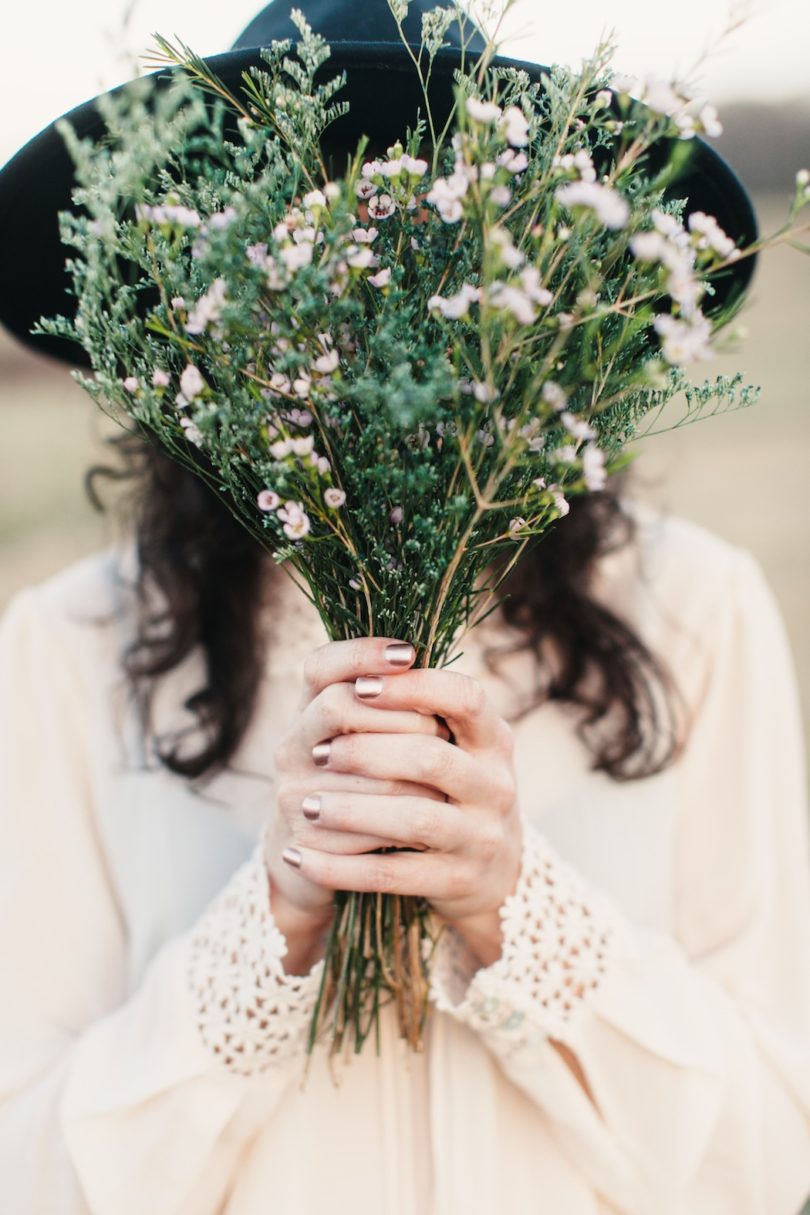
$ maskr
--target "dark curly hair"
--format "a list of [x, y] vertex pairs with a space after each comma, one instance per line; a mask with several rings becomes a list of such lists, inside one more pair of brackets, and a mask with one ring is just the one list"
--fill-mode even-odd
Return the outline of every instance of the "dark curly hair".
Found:
[[[135, 586], [138, 620], [137, 636], [121, 658], [130, 689], [139, 706], [145, 739], [151, 732], [151, 700], [156, 680], [174, 669], [197, 646], [203, 647], [207, 682], [185, 702], [206, 739], [195, 755], [182, 754], [177, 735], [166, 750], [154, 739], [154, 754], [167, 769], [182, 777], [211, 779], [228, 766], [247, 730], [254, 712], [268, 641], [262, 629], [263, 613], [280, 576], [268, 554], [199, 476], [175, 462], [140, 432], [126, 431], [106, 439], [123, 459], [115, 466], [97, 463], [85, 472], [85, 491], [96, 510], [106, 510], [94, 483], [101, 477], [133, 484], [118, 506], [134, 534], [138, 570]], [[504, 619], [523, 634], [518, 644], [488, 649], [484, 656], [493, 671], [504, 653], [526, 648], [533, 656], [537, 675], [536, 698], [519, 716], [546, 699], [567, 703], [575, 713], [576, 729], [593, 755], [592, 767], [619, 781], [650, 776], [666, 768], [681, 751], [680, 694], [670, 671], [624, 621], [591, 596], [588, 584], [597, 559], [634, 541], [634, 524], [615, 488], [573, 499], [569, 515], [523, 556], [504, 582]], [[155, 610], [154, 590], [162, 607]]]

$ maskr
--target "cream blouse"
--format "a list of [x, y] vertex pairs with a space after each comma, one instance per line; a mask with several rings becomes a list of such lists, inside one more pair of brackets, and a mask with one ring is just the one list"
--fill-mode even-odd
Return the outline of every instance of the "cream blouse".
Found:
[[[516, 767], [526, 840], [519, 889], [502, 909], [505, 943], [499, 962], [478, 971], [458, 939], [445, 935], [435, 963], [426, 1050], [409, 1054], [384, 1013], [381, 1046], [331, 1068], [319, 1049], [304, 1080], [304, 1039], [321, 968], [296, 979], [284, 973], [285, 940], [272, 921], [259, 835], [273, 808], [273, 744], [298, 704], [301, 661], [326, 636], [312, 607], [286, 578], [257, 711], [234, 768], [199, 793], [143, 753], [118, 654], [133, 635], [133, 547], [113, 546], [14, 596], [0, 625], [0, 947], [4, 978], [0, 1014], [0, 1211], [5, 1215], [365, 1215], [477, 1215], [531, 1211], [557, 1215], [795, 1215], [810, 1190], [810, 875], [800, 720], [793, 668], [778, 610], [753, 558], [694, 525], [638, 508], [640, 543], [602, 559], [595, 591], [670, 662], [695, 720], [683, 757], [660, 776], [622, 783], [593, 772], [569, 711], [551, 702], [534, 709], [515, 725]], [[509, 631], [497, 615], [465, 644], [457, 668], [480, 679], [504, 716], [531, 694], [531, 665], [525, 655], [508, 660], [502, 678], [485, 669], [481, 647]], [[191, 723], [182, 702], [203, 684], [202, 656], [196, 649], [159, 687], [154, 716], [159, 732]], [[594, 1094], [591, 1102], [551, 1040], [573, 1051]]]

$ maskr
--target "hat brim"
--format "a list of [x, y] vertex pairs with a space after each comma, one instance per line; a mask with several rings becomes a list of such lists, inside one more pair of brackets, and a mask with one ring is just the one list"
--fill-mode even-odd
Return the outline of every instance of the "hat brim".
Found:
[[[86, 355], [77, 344], [45, 335], [33, 336], [30, 328], [43, 316], [74, 315], [76, 302], [70, 293], [71, 280], [65, 266], [68, 252], [59, 237], [58, 212], [71, 209], [75, 168], [54, 122], [25, 145], [0, 171], [0, 263], [4, 270], [0, 299], [0, 322], [28, 347], [75, 366], [88, 366]], [[417, 109], [424, 111], [424, 97], [408, 50], [400, 43], [333, 42], [331, 57], [320, 71], [327, 79], [346, 69], [348, 82], [335, 99], [349, 101], [350, 111], [327, 129], [330, 140], [354, 142], [364, 133], [375, 144], [388, 144], [415, 121]], [[670, 191], [672, 197], [687, 198], [686, 212], [704, 211], [712, 215], [735, 242], [747, 245], [757, 239], [757, 224], [750, 198], [734, 171], [711, 146], [697, 138], [686, 168]], [[431, 105], [440, 122], [453, 105], [453, 72], [460, 64], [459, 50], [445, 47], [434, 60], [430, 89]], [[259, 48], [244, 48], [207, 58], [208, 65], [233, 90], [239, 89], [244, 71], [262, 64]], [[716, 282], [711, 311], [730, 304], [747, 289], [756, 260], [749, 256], [732, 265]], [[94, 98], [63, 115], [80, 138], [100, 137], [106, 129]], [[493, 63], [524, 70], [534, 82], [549, 69], [539, 64], [499, 57]], [[168, 83], [175, 71], [155, 72], [156, 81]], [[115, 95], [128, 85], [111, 90]]]

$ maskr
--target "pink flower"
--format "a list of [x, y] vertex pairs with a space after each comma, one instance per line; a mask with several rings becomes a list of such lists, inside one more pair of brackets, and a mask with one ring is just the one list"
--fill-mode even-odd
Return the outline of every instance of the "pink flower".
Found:
[[264, 489], [257, 495], [257, 504], [260, 510], [265, 511], [275, 511], [278, 507], [280, 503], [279, 495], [273, 491], [268, 489]]
[[390, 283], [392, 272], [390, 268], [385, 268], [374, 275], [369, 277], [368, 282], [376, 288], [381, 289], [387, 287]]
[[158, 368], [153, 372], [152, 381], [153, 386], [160, 388], [168, 387], [170, 380], [169, 374], [163, 369]]
[[392, 197], [387, 194], [382, 194], [371, 199], [368, 204], [369, 215], [376, 220], [383, 220], [391, 217], [396, 212], [396, 205]]
[[329, 507], [335, 509], [339, 508], [345, 503], [346, 495], [344, 491], [335, 487], [329, 487], [324, 492], [324, 500]]
[[205, 390], [206, 384], [198, 368], [192, 364], [188, 364], [182, 373], [180, 379], [180, 385], [181, 391], [186, 400], [191, 400], [198, 396]]
[[137, 392], [140, 386], [137, 377], [133, 376], [128, 376], [123, 381], [123, 387], [128, 393], [133, 394]]
[[402, 506], [396, 506], [389, 512], [389, 521], [396, 526], [397, 526], [403, 521], [404, 513]]

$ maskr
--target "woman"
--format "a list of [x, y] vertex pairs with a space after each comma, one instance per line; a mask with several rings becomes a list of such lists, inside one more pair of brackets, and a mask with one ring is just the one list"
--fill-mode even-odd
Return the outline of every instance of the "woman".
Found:
[[[511, 600], [465, 643], [465, 656], [449, 671], [414, 671], [408, 637], [329, 644], [311, 607], [196, 479], [150, 448], [123, 441], [137, 489], [124, 542], [16, 596], [0, 628], [4, 1000], [0, 1010], [0, 1194], [4, 1212], [108, 1215], [280, 1211], [476, 1212], [517, 1211], [794, 1215], [810, 1188], [810, 904], [800, 731], [794, 675], [778, 611], [751, 556], [693, 526], [598, 493], [583, 501], [510, 579]], [[379, 1049], [332, 1065], [320, 1049], [306, 1072], [305, 1042], [334, 888], [398, 890], [427, 896], [443, 932], [433, 962], [432, 1010], [423, 1054], [407, 1053], [385, 1009]]]

